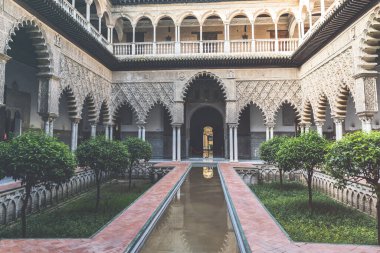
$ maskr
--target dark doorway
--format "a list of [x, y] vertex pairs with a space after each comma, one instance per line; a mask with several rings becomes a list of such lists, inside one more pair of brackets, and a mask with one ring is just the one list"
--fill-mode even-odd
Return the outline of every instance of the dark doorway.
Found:
[[212, 151], [214, 157], [224, 157], [224, 127], [223, 118], [219, 111], [212, 107], [207, 106], [201, 108], [194, 112], [190, 121], [190, 140], [189, 155], [192, 157], [203, 157], [203, 135], [205, 126], [212, 127], [213, 131], [213, 147]]

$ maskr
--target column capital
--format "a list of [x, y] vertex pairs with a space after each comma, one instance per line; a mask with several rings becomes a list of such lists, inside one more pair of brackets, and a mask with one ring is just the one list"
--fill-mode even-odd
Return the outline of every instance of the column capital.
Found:
[[0, 61], [5, 61], [5, 62], [9, 61], [12, 57], [9, 56], [5, 54], [0, 53]]
[[317, 120], [319, 121], [315, 121], [315, 125], [318, 126], [323, 126], [325, 124], [325, 120]]
[[359, 118], [362, 122], [371, 122], [374, 116], [374, 114], [372, 113], [361, 113], [357, 114]]
[[172, 127], [182, 127], [183, 124], [179, 123], [172, 123], [172, 125], [171, 123]]
[[81, 118], [79, 117], [74, 117], [76, 118], [71, 118], [71, 122], [77, 124], [80, 122]]
[[342, 124], [344, 122], [345, 118], [343, 117], [333, 117], [333, 120], [335, 124]]
[[91, 5], [93, 2], [93, 0], [85, 0], [85, 2], [87, 5]]
[[273, 122], [267, 122], [263, 124], [267, 127], [274, 127], [275, 125], [275, 123]]
[[55, 120], [57, 117], [58, 119], [58, 115], [54, 113], [39, 113], [41, 117], [44, 120], [42, 121], [47, 121], [51, 122]]

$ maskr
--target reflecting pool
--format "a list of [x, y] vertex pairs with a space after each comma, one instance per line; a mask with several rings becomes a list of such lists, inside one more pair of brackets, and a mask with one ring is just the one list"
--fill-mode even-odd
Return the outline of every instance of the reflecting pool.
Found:
[[219, 174], [216, 168], [208, 167], [193, 167], [175, 197], [171, 202], [154, 228], [144, 244], [140, 252], [148, 253], [157, 252], [178, 252], [183, 253], [192, 252], [196, 253], [211, 252], [223, 252], [234, 253], [239, 251], [234, 231], [229, 216], [220, 180]]

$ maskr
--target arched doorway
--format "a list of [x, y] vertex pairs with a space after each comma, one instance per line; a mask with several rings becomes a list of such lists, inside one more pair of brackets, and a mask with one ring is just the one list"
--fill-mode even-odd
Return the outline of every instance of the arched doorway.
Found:
[[[201, 157], [205, 158], [220, 157], [224, 157], [224, 126], [223, 117], [221, 113], [216, 109], [210, 106], [205, 106], [200, 108], [193, 112], [191, 116], [190, 123], [190, 128], [189, 157]], [[206, 134], [208, 137], [205, 138], [212, 138], [211, 144], [209, 139], [205, 142], [204, 129], [213, 131], [211, 136], [210, 133]], [[206, 148], [207, 144], [209, 146]], [[209, 156], [212, 154], [212, 157]]]

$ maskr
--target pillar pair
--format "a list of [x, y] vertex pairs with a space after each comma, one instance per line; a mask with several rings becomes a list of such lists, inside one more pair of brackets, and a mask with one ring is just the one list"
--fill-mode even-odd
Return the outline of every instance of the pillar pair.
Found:
[[175, 161], [181, 161], [181, 125], [173, 125], [172, 128], [173, 128], [172, 137], [172, 160]]
[[56, 118], [56, 116], [54, 115], [43, 115], [42, 117], [44, 124], [44, 131], [46, 135], [53, 137], [54, 127], [54, 121]]
[[229, 126], [229, 149], [230, 155], [229, 155], [231, 163], [232, 162], [237, 162], [238, 160], [238, 140], [237, 131], [238, 125], [232, 124], [230, 125]]
[[274, 124], [268, 124], [270, 123], [266, 124], [266, 141], [271, 140], [269, 139], [273, 139], [274, 133]]

